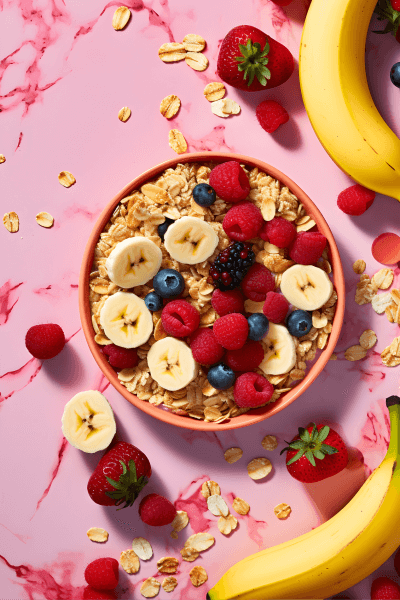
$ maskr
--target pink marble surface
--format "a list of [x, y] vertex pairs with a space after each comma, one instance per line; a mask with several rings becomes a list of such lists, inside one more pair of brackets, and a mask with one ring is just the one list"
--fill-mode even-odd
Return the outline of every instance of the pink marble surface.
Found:
[[[148, 538], [156, 556], [131, 577], [121, 571], [119, 598], [139, 599], [142, 579], [156, 575], [156, 560], [167, 553], [177, 557], [186, 537], [197, 531], [211, 531], [217, 543], [196, 562], [205, 566], [210, 580], [198, 590], [187, 579], [192, 563], [181, 563], [177, 577], [180, 584], [171, 596], [161, 590], [158, 598], [201, 599], [228, 567], [250, 553], [294, 537], [313, 528], [342, 507], [384, 455], [388, 440], [388, 420], [383, 398], [399, 391], [399, 369], [383, 367], [379, 354], [400, 331], [367, 305], [360, 307], [353, 302], [357, 278], [350, 267], [355, 259], [365, 258], [369, 275], [381, 266], [371, 258], [371, 242], [380, 232], [400, 230], [400, 206], [396, 200], [380, 195], [366, 215], [352, 219], [339, 212], [335, 202], [338, 193], [352, 182], [328, 158], [313, 132], [302, 103], [297, 70], [286, 84], [272, 91], [249, 95], [229, 89], [228, 96], [241, 104], [242, 114], [223, 121], [212, 114], [202, 92], [206, 83], [214, 81], [219, 42], [231, 27], [244, 23], [257, 25], [298, 54], [307, 0], [295, 0], [286, 10], [267, 0], [244, 2], [220, 0], [218, 6], [209, 0], [128, 0], [133, 16], [125, 31], [115, 32], [110, 24], [119, 0], [0, 0], [0, 151], [7, 159], [0, 167], [0, 199], [2, 212], [16, 211], [20, 218], [20, 231], [12, 235], [1, 226], [0, 330], [0, 597], [4, 599], [80, 599], [85, 565], [94, 558], [119, 555], [138, 534]], [[168, 129], [178, 127], [188, 140], [189, 150], [227, 150], [261, 158], [287, 173], [312, 197], [330, 223], [341, 253], [347, 281], [347, 309], [336, 362], [331, 361], [313, 386], [289, 408], [262, 424], [235, 431], [214, 434], [196, 433], [161, 424], [130, 405], [104, 380], [87, 347], [78, 317], [77, 287], [81, 258], [88, 234], [104, 204], [132, 178], [153, 165], [175, 155], [168, 145]], [[76, 392], [87, 389], [103, 390], [116, 414], [119, 437], [144, 449], [154, 468], [147, 492], [162, 492], [190, 515], [190, 525], [173, 541], [169, 526], [157, 531], [139, 521], [136, 508], [120, 511], [95, 505], [87, 494], [86, 483], [100, 456], [86, 455], [68, 445], [61, 433], [60, 420], [64, 405]], [[353, 450], [348, 470], [322, 484], [305, 487], [288, 476], [279, 451], [300, 426], [317, 419], [337, 427]], [[399, 47], [392, 36], [378, 37], [370, 32], [366, 51], [367, 69], [374, 100], [392, 128], [400, 135], [399, 90], [389, 83], [389, 69], [399, 58]], [[252, 504], [249, 516], [239, 517], [239, 527], [228, 539], [220, 534], [198, 491], [207, 478], [217, 480], [227, 501], [238, 495]], [[179, 41], [190, 31], [204, 36], [210, 67], [203, 73], [194, 72], [184, 63], [165, 65], [157, 56], [158, 47], [166, 41]], [[60, 356], [43, 364], [29, 355], [23, 342], [27, 328], [43, 321], [60, 323], [69, 341]], [[255, 119], [255, 105], [266, 97], [283, 102], [292, 120], [273, 135], [265, 134]], [[257, 484], [248, 477], [245, 464], [254, 457], [266, 455], [259, 442], [267, 432], [277, 435], [280, 447], [270, 455], [274, 467], [272, 475]], [[351, 363], [344, 360], [344, 352], [367, 327], [376, 330], [379, 342], [363, 361]], [[168, 123], [158, 112], [160, 100], [172, 92], [182, 99], [181, 111]], [[111, 534], [106, 546], [89, 542], [85, 531], [92, 526], [105, 527]], [[372, 576], [346, 592], [353, 599], [369, 598]], [[225, 462], [222, 451], [233, 445], [244, 448], [244, 457], [232, 466]], [[61, 188], [56, 175], [62, 170], [72, 171], [78, 182], [70, 189]], [[48, 210], [56, 220], [50, 231], [36, 225], [36, 213]], [[272, 508], [283, 501], [291, 505], [292, 513], [286, 521], [277, 521]], [[129, 106], [134, 114], [126, 124], [116, 118], [121, 106]], [[392, 558], [377, 573], [394, 575]], [[327, 506], [326, 498], [332, 489], [335, 501]], [[396, 268], [396, 284], [400, 285], [400, 268]]]

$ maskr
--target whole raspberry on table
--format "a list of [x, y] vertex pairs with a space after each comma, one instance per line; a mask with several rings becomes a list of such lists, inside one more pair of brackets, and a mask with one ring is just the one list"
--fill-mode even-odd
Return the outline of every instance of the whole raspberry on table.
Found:
[[248, 323], [246, 318], [241, 314], [233, 313], [225, 316], [221, 317], [214, 322], [213, 331], [216, 339], [219, 344], [228, 350], [236, 350], [243, 347], [248, 337]]
[[308, 265], [314, 265], [322, 255], [323, 252], [326, 246], [327, 240], [325, 236], [318, 232], [299, 232], [296, 238], [289, 248], [289, 254], [290, 258], [299, 264]]
[[263, 312], [269, 321], [276, 324], [281, 323], [285, 320], [289, 307], [288, 301], [282, 294], [271, 291], [267, 293], [265, 302], [263, 308]]
[[275, 289], [275, 279], [271, 272], [263, 265], [256, 262], [249, 270], [243, 280], [241, 285], [243, 292], [247, 298], [256, 302], [260, 302], [265, 300], [267, 293]]
[[224, 354], [224, 349], [216, 340], [213, 330], [208, 328], [199, 328], [190, 336], [190, 346], [194, 360], [203, 365], [212, 365], [220, 361]]
[[220, 198], [234, 204], [246, 198], [250, 191], [250, 184], [247, 174], [237, 161], [228, 161], [218, 165], [211, 171], [210, 176], [209, 183]]
[[262, 406], [269, 402], [272, 397], [274, 389], [272, 384], [263, 376], [253, 372], [241, 374], [237, 379], [234, 386], [234, 398], [237, 405], [244, 408], [254, 408]]
[[262, 344], [258, 341], [247, 341], [241, 349], [235, 350], [227, 350], [223, 361], [234, 371], [239, 372], [245, 372], [252, 371], [257, 368], [264, 358], [264, 350]]
[[379, 577], [373, 581], [371, 588], [371, 600], [400, 600], [400, 586], [391, 579], [387, 577]]
[[293, 242], [296, 237], [297, 233], [296, 227], [293, 223], [282, 217], [274, 217], [271, 221], [265, 222], [261, 234], [260, 232], [260, 237], [266, 241], [268, 241], [279, 248], [286, 248]]
[[244, 312], [244, 299], [242, 293], [238, 288], [231, 290], [226, 291], [222, 291], [218, 288], [212, 293], [211, 303], [214, 309], [220, 317], [230, 313], [240, 313]]
[[229, 209], [224, 218], [222, 223], [224, 231], [231, 239], [242, 242], [257, 237], [258, 233], [262, 226], [263, 222], [263, 218], [260, 210], [251, 202], [245, 201], [237, 204], [230, 209]]
[[173, 300], [164, 307], [161, 314], [161, 319], [164, 330], [170, 335], [181, 338], [191, 335], [199, 326], [200, 322], [200, 315], [195, 307], [185, 300]]
[[254, 263], [255, 255], [251, 248], [251, 244], [240, 242], [235, 242], [231, 244], [217, 256], [209, 271], [213, 285], [223, 291], [231, 290], [239, 286], [251, 265]]
[[120, 347], [114, 344], [110, 344], [102, 347], [102, 351], [108, 358], [110, 365], [117, 369], [122, 369], [131, 368], [135, 367], [138, 363], [138, 357], [137, 352], [135, 348], [129, 349]]
[[176, 510], [173, 504], [166, 498], [155, 493], [151, 493], [143, 498], [139, 506], [139, 515], [142, 521], [147, 524], [153, 526], [161, 526], [166, 525], [172, 522], [176, 515]]
[[370, 190], [359, 184], [355, 184], [355, 185], [348, 187], [339, 194], [337, 200], [337, 207], [345, 213], [352, 216], [360, 216], [372, 205], [376, 195], [372, 190]]
[[106, 557], [97, 559], [92, 562], [86, 567], [84, 575], [86, 582], [93, 588], [97, 590], [112, 590], [118, 585], [119, 577], [119, 564], [117, 560], [113, 558]]
[[56, 324], [49, 323], [32, 326], [27, 332], [25, 339], [25, 344], [27, 349], [35, 358], [42, 359], [50, 359], [59, 354], [64, 347], [66, 342], [64, 333], [61, 327]]
[[281, 125], [285, 123], [289, 120], [289, 115], [285, 109], [278, 102], [271, 100], [265, 100], [258, 105], [256, 109], [256, 116], [261, 126], [266, 132], [271, 133], [275, 131]]
[[97, 590], [90, 586], [86, 586], [83, 592], [83, 600], [117, 600], [117, 593], [113, 590]]

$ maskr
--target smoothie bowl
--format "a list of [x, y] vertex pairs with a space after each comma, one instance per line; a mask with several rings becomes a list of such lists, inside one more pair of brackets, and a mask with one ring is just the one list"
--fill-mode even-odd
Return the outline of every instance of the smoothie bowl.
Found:
[[314, 203], [291, 179], [275, 168], [259, 160], [236, 154], [204, 152], [181, 155], [152, 168], [129, 183], [105, 208], [91, 234], [84, 254], [79, 283], [80, 314], [86, 339], [97, 364], [111, 383], [129, 402], [157, 419], [185, 428], [212, 431], [237, 428], [261, 421], [280, 411], [301, 395], [321, 372], [332, 354], [339, 336], [344, 314], [344, 278], [338, 250], [328, 225]]

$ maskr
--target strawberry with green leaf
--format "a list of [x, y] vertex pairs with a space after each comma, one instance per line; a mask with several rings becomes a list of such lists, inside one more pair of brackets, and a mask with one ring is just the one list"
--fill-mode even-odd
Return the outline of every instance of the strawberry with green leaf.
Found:
[[374, 11], [378, 16], [378, 20], [387, 20], [386, 27], [382, 30], [378, 31], [374, 31], [374, 33], [381, 34], [391, 33], [395, 36], [396, 40], [400, 43], [400, 0], [379, 0]]

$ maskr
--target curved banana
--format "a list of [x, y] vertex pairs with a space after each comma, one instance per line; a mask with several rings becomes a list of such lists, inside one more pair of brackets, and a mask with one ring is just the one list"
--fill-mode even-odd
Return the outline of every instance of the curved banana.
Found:
[[400, 397], [392, 396], [385, 401], [389, 409], [391, 428], [390, 442], [386, 456], [380, 465], [370, 476], [350, 502], [330, 520], [304, 535], [248, 557], [231, 567], [207, 595], [207, 600], [323, 599], [340, 592], [361, 581], [384, 563], [400, 544]]
[[377, 0], [312, 0], [305, 22], [301, 41], [299, 67], [300, 83], [304, 104], [314, 130], [322, 145], [338, 166], [360, 184], [377, 192], [400, 199], [400, 140], [388, 126], [379, 113], [370, 94], [365, 69], [365, 42], [370, 21]]

